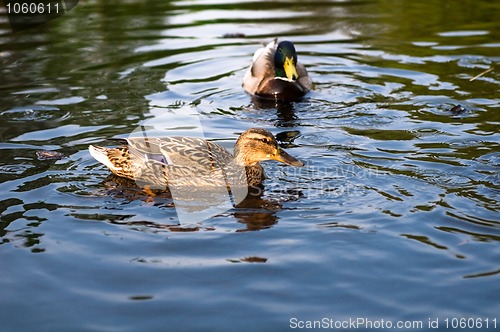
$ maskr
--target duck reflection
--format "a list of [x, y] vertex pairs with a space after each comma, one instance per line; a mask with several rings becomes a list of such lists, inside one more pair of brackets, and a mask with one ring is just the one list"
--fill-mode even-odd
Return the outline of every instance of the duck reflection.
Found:
[[172, 196], [167, 187], [166, 190], [152, 190], [147, 187], [143, 188], [139, 187], [134, 180], [121, 177], [111, 173], [103, 182], [102, 184], [107, 194], [111, 196], [124, 199], [130, 201], [140, 200], [146, 202], [153, 202], [157, 205], [172, 207], [174, 207]]
[[290, 127], [295, 126], [298, 117], [295, 113], [295, 107], [293, 101], [282, 101], [270, 99], [266, 99], [254, 96], [251, 96], [253, 105], [256, 110], [268, 110], [275, 109], [278, 119], [277, 127]]
[[[254, 231], [270, 228], [277, 223], [276, 212], [282, 210], [282, 205], [278, 202], [267, 199], [263, 197], [264, 189], [264, 185], [250, 187], [247, 196], [224, 215], [232, 216], [245, 227], [236, 230], [236, 232]], [[103, 185], [109, 195], [129, 201], [139, 200], [144, 202], [151, 203], [155, 206], [162, 207], [174, 208], [174, 201], [171, 194], [168, 190], [151, 190], [146, 188], [142, 188], [136, 185], [135, 181], [111, 174], [103, 181]], [[178, 224], [172, 225], [151, 221], [131, 221], [114, 219], [108, 221], [114, 224], [126, 225], [136, 227], [140, 227], [140, 229], [149, 228], [174, 232], [186, 232], [209, 231], [215, 230], [215, 226], [199, 224], [195, 225], [184, 225]]]
[[249, 188], [249, 192], [246, 198], [235, 207], [233, 215], [238, 221], [240, 223], [246, 226], [246, 228], [237, 230], [237, 232], [252, 231], [271, 228], [277, 221], [276, 212], [282, 210], [281, 204], [277, 202], [273, 202], [262, 197], [263, 190], [263, 186], [259, 187], [255, 187]]

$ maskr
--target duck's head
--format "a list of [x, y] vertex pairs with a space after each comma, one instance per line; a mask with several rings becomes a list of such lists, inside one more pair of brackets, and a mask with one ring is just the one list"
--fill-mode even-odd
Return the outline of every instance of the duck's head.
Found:
[[249, 166], [256, 165], [258, 162], [266, 160], [274, 160], [293, 166], [297, 166], [299, 167], [304, 165], [301, 161], [291, 156], [278, 146], [278, 144], [271, 132], [265, 129], [257, 128], [250, 128], [240, 135], [235, 145], [234, 151], [235, 159], [237, 162], [245, 166]]
[[297, 61], [297, 54], [294, 46], [292, 42], [286, 41], [281, 41], [278, 45], [274, 57], [275, 69], [276, 73], [276, 77], [286, 78], [286, 79], [294, 81], [298, 78], [298, 74], [296, 69]]

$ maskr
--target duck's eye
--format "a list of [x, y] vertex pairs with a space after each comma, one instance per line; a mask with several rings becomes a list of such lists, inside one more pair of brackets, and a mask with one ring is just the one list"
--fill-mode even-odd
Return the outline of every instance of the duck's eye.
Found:
[[262, 138], [261, 141], [265, 144], [269, 144], [270, 142], [271, 141], [267, 138]]

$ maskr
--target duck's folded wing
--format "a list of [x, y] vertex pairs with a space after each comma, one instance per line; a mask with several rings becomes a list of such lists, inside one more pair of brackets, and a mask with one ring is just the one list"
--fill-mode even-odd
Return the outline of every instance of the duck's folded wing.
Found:
[[297, 72], [299, 77], [297, 81], [303, 87], [305, 91], [308, 91], [312, 89], [313, 85], [312, 79], [310, 77], [305, 67], [300, 63], [298, 63], [296, 69], [297, 67]]
[[247, 71], [244, 78], [243, 83], [244, 89], [253, 94], [258, 91], [260, 86], [261, 86], [270, 79], [274, 79], [275, 75], [274, 60], [274, 56], [276, 48], [276, 41], [274, 41], [261, 48], [256, 51], [253, 57], [253, 63]]
[[160, 149], [163, 155], [170, 160], [172, 165], [179, 166], [186, 166], [203, 173], [209, 172], [222, 167], [233, 160], [233, 156], [228, 151], [218, 144], [204, 140], [205, 139], [186, 137], [171, 137], [163, 140]]

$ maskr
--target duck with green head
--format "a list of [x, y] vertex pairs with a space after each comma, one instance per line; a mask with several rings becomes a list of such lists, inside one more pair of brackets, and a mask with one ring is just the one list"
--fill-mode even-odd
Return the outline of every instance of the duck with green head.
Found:
[[289, 41], [282, 41], [278, 43], [276, 39], [275, 40], [256, 51], [254, 55], [252, 64], [245, 74], [243, 82], [243, 86], [246, 91], [251, 94], [262, 98], [280, 100], [291, 100], [300, 98], [306, 94], [312, 87], [312, 81], [305, 68], [297, 59], [297, 55], [294, 44]]

